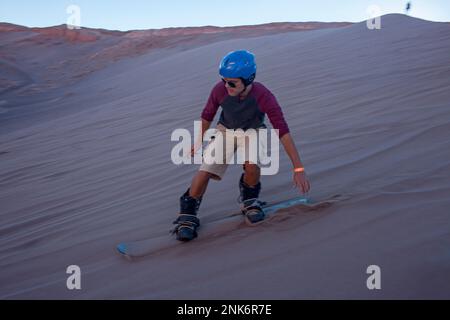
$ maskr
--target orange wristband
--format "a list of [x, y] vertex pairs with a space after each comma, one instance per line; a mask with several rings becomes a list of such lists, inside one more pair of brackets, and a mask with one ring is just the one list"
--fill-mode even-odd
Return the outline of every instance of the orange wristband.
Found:
[[304, 172], [304, 168], [302, 167], [300, 168], [294, 168], [294, 172]]

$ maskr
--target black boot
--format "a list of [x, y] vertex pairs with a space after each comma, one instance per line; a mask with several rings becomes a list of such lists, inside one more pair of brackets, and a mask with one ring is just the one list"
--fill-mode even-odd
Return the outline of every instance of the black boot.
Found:
[[172, 232], [177, 234], [177, 240], [182, 241], [188, 241], [193, 239], [197, 237], [197, 229], [200, 225], [200, 220], [196, 217], [202, 198], [198, 199], [189, 196], [189, 188], [180, 198], [180, 213], [177, 219], [173, 223], [177, 225]]
[[244, 174], [242, 174], [240, 180], [239, 184], [240, 194], [240, 199], [242, 203], [242, 212], [245, 216], [247, 221], [250, 225], [255, 224], [264, 220], [265, 216], [263, 209], [261, 207], [261, 203], [258, 199], [261, 188], [261, 184], [260, 182], [255, 186], [251, 187], [244, 182]]

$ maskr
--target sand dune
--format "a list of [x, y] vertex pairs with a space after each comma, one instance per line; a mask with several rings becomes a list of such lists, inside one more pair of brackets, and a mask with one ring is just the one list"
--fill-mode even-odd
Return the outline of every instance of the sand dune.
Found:
[[[17, 62], [31, 74], [35, 76], [45, 74], [47, 82], [57, 85], [68, 85], [60, 82], [62, 75], [78, 79], [88, 73], [102, 68], [110, 63], [126, 57], [132, 57], [155, 49], [178, 46], [182, 44], [190, 48], [200, 44], [205, 44], [224, 39], [238, 36], [243, 37], [251, 37], [295, 31], [304, 31], [347, 26], [351, 23], [340, 23], [300, 22], [298, 23], [274, 23], [250, 26], [224, 27], [206, 26], [202, 27], [153, 29], [147, 30], [132, 30], [126, 32], [87, 28], [77, 29], [70, 29], [65, 25], [42, 28], [29, 28], [7, 23], [0, 23], [0, 42], [3, 46], [1, 56], [11, 63]], [[4, 68], [0, 66], [2, 73]], [[36, 70], [38, 66], [42, 67]]]
[[[2, 222], [0, 229], [0, 298], [5, 299], [27, 298], [38, 299], [180, 298], [292, 299], [303, 298], [450, 298], [448, 275], [450, 268], [450, 79], [450, 27], [448, 23], [435, 23], [398, 15], [382, 16], [382, 30], [368, 30], [365, 21], [344, 27], [240, 37], [237, 33], [214, 34], [214, 41], [171, 39], [171, 45], [126, 55], [115, 61], [108, 61], [103, 52], [93, 68], [61, 67], [45, 79], [48, 64], [57, 56], [84, 53], [86, 57], [122, 45], [102, 35], [97, 41], [80, 44], [61, 44], [61, 51], [48, 50], [49, 42], [30, 44], [28, 30], [2, 33], [0, 41], [18, 43], [35, 49], [25, 52], [12, 64], [7, 52], [1, 58], [9, 64], [10, 78], [22, 81], [24, 88], [0, 92], [0, 131], [0, 211]], [[233, 226], [224, 225], [222, 235], [209, 242], [195, 242], [163, 251], [158, 256], [131, 263], [115, 254], [114, 247], [118, 242], [149, 237], [168, 231], [178, 210], [178, 199], [187, 187], [198, 166], [174, 166], [170, 160], [170, 134], [176, 127], [192, 130], [211, 89], [218, 79], [217, 63], [224, 54], [239, 47], [255, 51], [259, 67], [257, 78], [274, 92], [282, 107], [312, 183], [311, 198], [322, 199], [337, 192], [345, 198], [326, 209], [307, 213], [297, 208], [285, 210], [260, 227], [248, 228], [235, 221]], [[237, 210], [239, 167], [230, 167], [223, 181], [210, 183], [200, 210], [200, 217], [205, 224]], [[299, 195], [291, 186], [291, 167], [287, 156], [282, 153], [279, 175], [263, 177], [262, 199], [276, 201]], [[82, 272], [82, 291], [66, 290], [66, 266], [80, 265]], [[368, 290], [366, 268], [375, 264], [382, 269], [382, 290]], [[23, 73], [37, 83], [33, 94], [30, 88]], [[73, 70], [84, 72], [79, 80], [73, 80]]]
[[[80, 106], [74, 107], [63, 107], [52, 103], [64, 101], [75, 93], [70, 89], [88, 76], [111, 65], [120, 60], [133, 59], [147, 53], [153, 53], [151, 60], [148, 55], [143, 61], [153, 61], [161, 57], [166, 57], [172, 53], [188, 50], [199, 46], [229, 39], [255, 37], [271, 34], [277, 34], [295, 31], [304, 31], [347, 26], [351, 23], [297, 22], [299, 23], [275, 23], [250, 26], [242, 26], [221, 28], [212, 26], [185, 28], [171, 28], [152, 30], [133, 30], [126, 32], [87, 28], [70, 30], [64, 25], [45, 28], [31, 28], [0, 22], [0, 78], [1, 110], [3, 116], [0, 120], [0, 131], [8, 131], [14, 128], [27, 127], [38, 119], [54, 118], [56, 114], [60, 115], [79, 110]], [[135, 66], [138, 60], [133, 60], [131, 64]], [[34, 119], [29, 121], [31, 111]], [[113, 89], [107, 87], [106, 92]]]

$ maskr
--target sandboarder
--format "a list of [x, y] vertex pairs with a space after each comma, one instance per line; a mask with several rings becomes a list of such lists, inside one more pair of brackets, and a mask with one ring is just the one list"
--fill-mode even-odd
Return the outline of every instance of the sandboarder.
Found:
[[407, 2], [405, 10], [406, 15], [407, 13], [408, 15], [411, 9], [411, 2], [409, 2], [411, 1]]
[[[265, 128], [264, 121], [266, 113], [273, 127], [278, 130], [278, 136], [293, 165], [293, 177], [294, 185], [303, 193], [310, 191], [310, 184], [306, 176], [304, 168], [281, 109], [274, 95], [263, 84], [254, 81], [257, 69], [254, 54], [246, 50], [232, 51], [224, 57], [220, 63], [219, 72], [221, 79], [213, 88], [201, 115], [202, 126], [199, 140], [201, 145], [205, 131], [208, 130], [220, 106], [222, 111], [216, 127], [217, 133], [222, 135], [227, 140], [226, 129], [240, 129], [244, 130]], [[197, 237], [197, 228], [201, 225], [197, 215], [200, 205], [210, 179], [221, 180], [228, 166], [227, 159], [234, 154], [224, 152], [225, 162], [209, 164], [203, 161], [190, 186], [180, 198], [180, 212], [175, 222], [176, 226], [173, 231], [179, 241], [188, 241]], [[253, 224], [260, 222], [264, 219], [264, 213], [261, 207], [261, 203], [258, 199], [261, 188], [260, 176], [261, 174], [259, 162], [255, 163], [246, 158], [243, 166], [244, 172], [241, 176], [239, 182], [241, 209], [248, 223]], [[199, 143], [194, 143], [191, 149], [191, 156], [199, 149]], [[215, 148], [214, 144], [220, 139], [212, 139], [206, 148]], [[233, 140], [233, 145], [241, 142]], [[235, 152], [236, 148], [230, 151]]]

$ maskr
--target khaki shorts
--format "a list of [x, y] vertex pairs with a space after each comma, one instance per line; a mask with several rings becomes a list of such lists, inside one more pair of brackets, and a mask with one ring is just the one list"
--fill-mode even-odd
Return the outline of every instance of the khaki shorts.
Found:
[[[216, 131], [203, 152], [203, 160], [199, 170], [212, 174], [212, 178], [216, 180], [221, 180], [224, 175], [229, 164], [231, 163], [240, 165], [246, 162], [252, 163], [261, 166], [259, 154], [266, 154], [267, 150], [267, 145], [264, 139], [258, 139], [259, 135], [256, 135], [254, 140], [253, 149], [250, 148], [249, 137], [242, 134], [231, 134], [226, 132], [226, 127], [220, 124], [218, 124], [215, 129]], [[222, 154], [216, 155], [215, 151], [220, 149], [221, 140], [222, 140]], [[254, 131], [258, 134], [258, 128]], [[236, 151], [239, 151], [235, 157]], [[257, 149], [254, 149], [255, 145]], [[221, 138], [219, 136], [221, 133]]]

